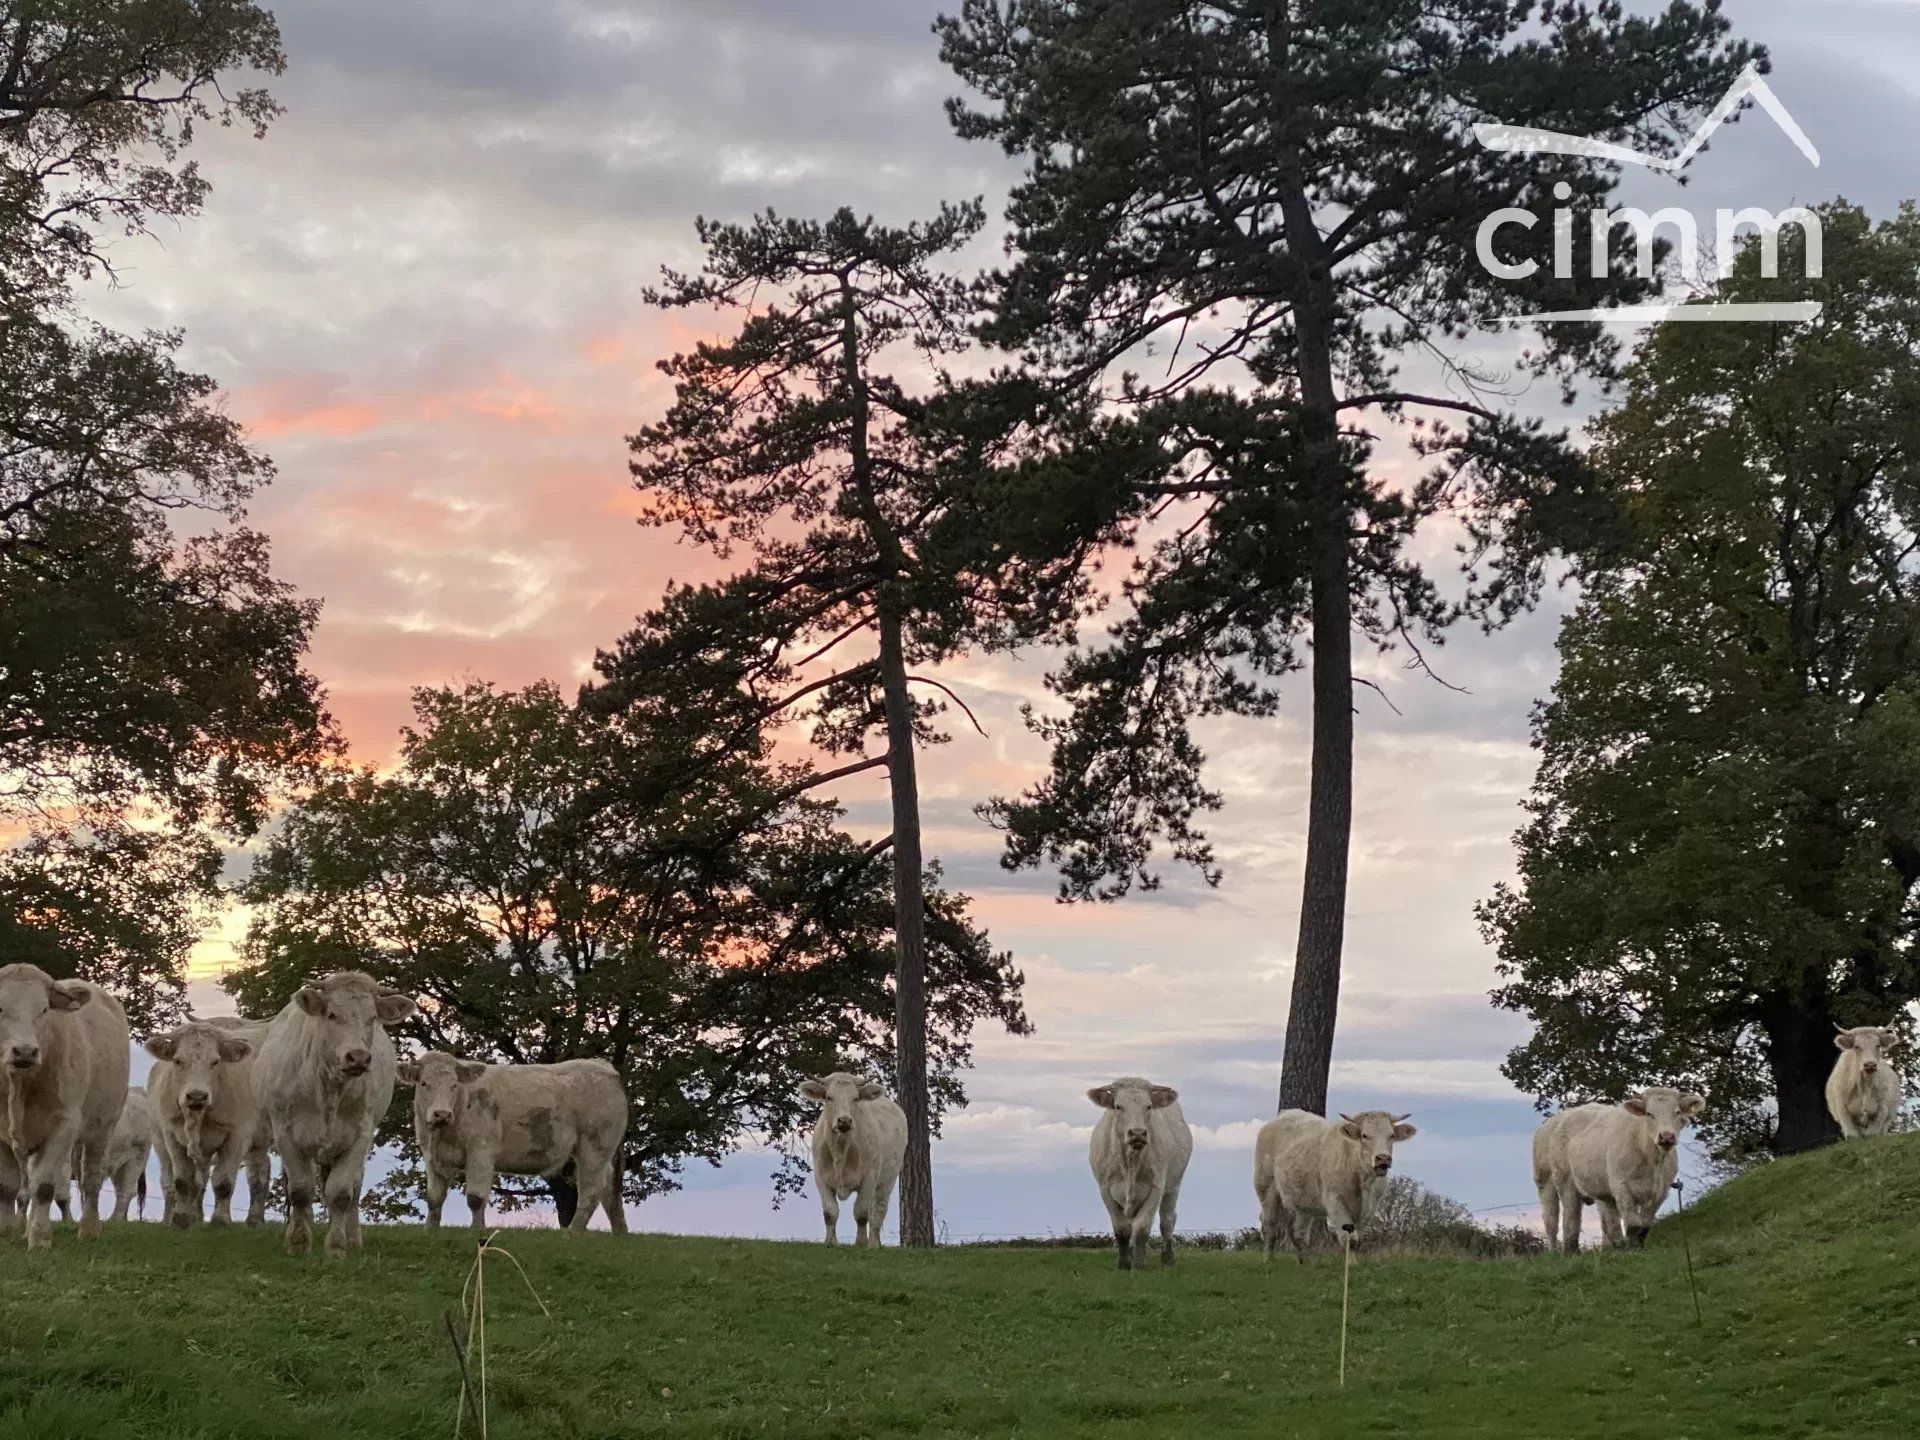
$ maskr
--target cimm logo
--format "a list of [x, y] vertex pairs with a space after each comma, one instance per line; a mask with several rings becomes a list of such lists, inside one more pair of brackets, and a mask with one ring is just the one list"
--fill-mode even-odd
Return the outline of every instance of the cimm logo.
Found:
[[[1777, 213], [1755, 207], [1717, 210], [1713, 219], [1713, 248], [1703, 252], [1700, 221], [1692, 211], [1672, 206], [1650, 213], [1635, 207], [1588, 212], [1585, 261], [1594, 279], [1608, 274], [1611, 235], [1617, 227], [1630, 228], [1635, 244], [1635, 273], [1648, 280], [1657, 279], [1656, 238], [1663, 228], [1672, 230], [1682, 276], [1693, 282], [1730, 275], [1738, 248], [1735, 239], [1741, 226], [1755, 226], [1761, 238], [1763, 276], [1775, 279], [1779, 268], [1780, 230], [1791, 223], [1802, 228], [1807, 276], [1822, 275], [1823, 234], [1818, 214], [1798, 205]], [[1522, 126], [1483, 124], [1474, 127], [1477, 141], [1486, 148], [1509, 153], [1554, 154], [1599, 159], [1673, 174], [1683, 170], [1717, 130], [1749, 99], [1767, 113], [1814, 168], [1821, 165], [1819, 151], [1751, 63], [1680, 151], [1668, 159], [1605, 141]], [[1510, 323], [1595, 320], [1618, 323], [1645, 323], [1670, 320], [1694, 322], [1808, 322], [1820, 315], [1820, 301], [1773, 303], [1662, 304], [1545, 312], [1509, 317]], [[1485, 217], [1476, 236], [1476, 256], [1486, 272], [1501, 280], [1524, 280], [1539, 272], [1539, 261], [1502, 262], [1494, 248], [1495, 237], [1508, 225], [1533, 230], [1540, 217], [1522, 208], [1504, 208]], [[1552, 213], [1554, 278], [1576, 277], [1576, 212], [1564, 207]], [[1571, 187], [1561, 181], [1553, 193], [1563, 202], [1571, 197]]]

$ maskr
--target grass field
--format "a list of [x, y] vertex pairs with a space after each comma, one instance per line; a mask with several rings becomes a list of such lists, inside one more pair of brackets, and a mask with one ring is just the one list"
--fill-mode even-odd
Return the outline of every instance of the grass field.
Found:
[[[1335, 1383], [1341, 1270], [1337, 1259], [1266, 1266], [1255, 1255], [1189, 1251], [1171, 1271], [1119, 1273], [1106, 1252], [1034, 1250], [859, 1251], [798, 1244], [515, 1232], [503, 1236], [553, 1313], [546, 1319], [503, 1261], [488, 1271], [491, 1434], [498, 1437], [775, 1436], [1505, 1437], [1910, 1436], [1920, 1431], [1920, 1136], [1856, 1143], [1774, 1165], [1728, 1186], [1685, 1215], [1706, 1324], [1696, 1327], [1674, 1220], [1662, 1223], [1645, 1253], [1499, 1261], [1357, 1260], [1347, 1389]], [[28, 1256], [15, 1236], [0, 1242], [0, 1436], [48, 1440], [451, 1436], [458, 1381], [442, 1313], [455, 1308], [473, 1256], [465, 1232], [370, 1228], [364, 1255], [336, 1264], [284, 1257], [274, 1232], [174, 1232], [126, 1226], [87, 1246], [62, 1226], [53, 1253]]]

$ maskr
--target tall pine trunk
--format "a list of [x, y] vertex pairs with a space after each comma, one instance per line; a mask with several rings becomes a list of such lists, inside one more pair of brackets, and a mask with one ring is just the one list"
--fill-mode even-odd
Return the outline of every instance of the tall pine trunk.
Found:
[[1268, 45], [1269, 98], [1277, 140], [1278, 196], [1286, 232], [1288, 276], [1299, 371], [1303, 479], [1314, 498], [1312, 548], [1312, 743], [1307, 840], [1299, 927], [1278, 1105], [1325, 1114], [1338, 1009], [1349, 864], [1353, 771], [1350, 518], [1347, 469], [1341, 452], [1332, 337], [1334, 298], [1329, 260], [1288, 132], [1295, 121], [1289, 84], [1291, 21], [1287, 0], [1270, 0], [1264, 16]]
[[1353, 718], [1348, 562], [1345, 534], [1318, 535], [1313, 579], [1312, 740], [1307, 841], [1299, 929], [1278, 1104], [1281, 1109], [1299, 1108], [1325, 1115], [1341, 978], [1350, 842], [1353, 771]]
[[912, 703], [909, 695], [898, 603], [891, 585], [879, 605], [880, 664], [889, 746], [889, 773], [892, 805], [895, 918], [898, 957], [896, 983], [897, 1100], [906, 1115], [907, 1145], [900, 1181], [900, 1238], [905, 1246], [932, 1246], [935, 1238], [930, 1146], [930, 1107], [926, 1070], [926, 1016], [923, 870]]

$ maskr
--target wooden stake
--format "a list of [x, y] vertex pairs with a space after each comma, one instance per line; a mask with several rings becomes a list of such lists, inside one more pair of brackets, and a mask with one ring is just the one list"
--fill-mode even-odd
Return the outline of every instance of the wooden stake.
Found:
[[1341, 1330], [1339, 1360], [1339, 1387], [1344, 1390], [1347, 1347], [1352, 1241], [1351, 1234], [1343, 1234], [1343, 1246], [1345, 1253], [1343, 1273]]

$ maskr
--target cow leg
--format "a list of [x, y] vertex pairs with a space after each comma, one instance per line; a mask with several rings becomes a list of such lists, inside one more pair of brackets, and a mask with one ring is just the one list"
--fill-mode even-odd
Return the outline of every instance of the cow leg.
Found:
[[282, 1168], [287, 1190], [286, 1248], [290, 1254], [305, 1255], [311, 1250], [313, 1213], [318, 1181], [315, 1165], [309, 1156], [295, 1147], [288, 1147], [282, 1151]]
[[359, 1204], [364, 1160], [363, 1156], [345, 1156], [331, 1166], [326, 1177], [324, 1193], [327, 1208], [328, 1230], [325, 1242], [326, 1255], [337, 1259], [360, 1245]]
[[1623, 1248], [1625, 1241], [1622, 1224], [1617, 1206], [1609, 1199], [1596, 1197], [1596, 1206], [1599, 1212], [1604, 1242], [1609, 1248]]
[[105, 1136], [96, 1143], [81, 1143], [75, 1148], [78, 1164], [80, 1192], [80, 1233], [82, 1237], [98, 1237], [101, 1232], [100, 1196], [107, 1177], [107, 1164], [110, 1136]]
[[[469, 1225], [475, 1233], [484, 1232], [486, 1225], [486, 1209], [494, 1179], [494, 1162], [492, 1157], [476, 1153], [470, 1149], [467, 1155], [464, 1173], [464, 1192], [469, 1212]], [[585, 1229], [585, 1218], [591, 1213], [589, 1199], [585, 1194], [577, 1194], [572, 1229]]]
[[873, 1248], [880, 1248], [882, 1244], [882, 1233], [890, 1207], [896, 1179], [889, 1178], [875, 1183], [868, 1221], [868, 1245]]
[[212, 1167], [211, 1180], [214, 1203], [211, 1224], [224, 1226], [232, 1224], [232, 1201], [241, 1158], [230, 1143], [224, 1148]]
[[1286, 1214], [1289, 1238], [1295, 1250], [1298, 1262], [1303, 1265], [1307, 1264], [1312, 1225], [1311, 1217], [1301, 1210], [1289, 1210]]
[[271, 1179], [268, 1147], [262, 1142], [248, 1153], [245, 1167], [249, 1185], [249, 1194], [246, 1224], [250, 1227], [263, 1227], [266, 1219], [267, 1199]]
[[1270, 1263], [1274, 1257], [1286, 1226], [1286, 1219], [1277, 1188], [1270, 1188], [1262, 1194], [1259, 1227], [1266, 1261]]
[[114, 1206], [111, 1218], [116, 1223], [128, 1222], [133, 1201], [139, 1181], [144, 1175], [146, 1156], [142, 1154], [124, 1164], [111, 1178], [114, 1191]]
[[839, 1199], [832, 1187], [820, 1182], [816, 1175], [816, 1188], [820, 1197], [825, 1228], [825, 1242], [829, 1244], [838, 1244], [837, 1225], [839, 1215]]
[[608, 1219], [610, 1232], [623, 1235], [628, 1233], [628, 1223], [623, 1194], [624, 1172], [618, 1148], [610, 1156], [608, 1164], [608, 1183], [603, 1206]]
[[1103, 1188], [1102, 1197], [1108, 1211], [1116, 1245], [1118, 1268], [1124, 1270], [1132, 1268], [1132, 1224], [1123, 1207]]
[[1130, 1223], [1130, 1239], [1133, 1269], [1145, 1269], [1147, 1246], [1154, 1218], [1159, 1209], [1163, 1194], [1162, 1187], [1156, 1187], [1148, 1195], [1145, 1201], [1134, 1214]]
[[1178, 1188], [1169, 1188], [1163, 1196], [1160, 1206], [1160, 1227], [1162, 1242], [1162, 1265], [1174, 1264], [1174, 1237], [1176, 1225]]
[[24, 1176], [10, 1144], [0, 1139], [0, 1233], [10, 1233], [18, 1228]]
[[1579, 1250], [1586, 1203], [1568, 1180], [1561, 1187], [1561, 1221], [1560, 1241], [1563, 1253], [1574, 1254]]
[[426, 1226], [437, 1230], [442, 1224], [443, 1211], [449, 1188], [446, 1178], [429, 1162], [425, 1168], [424, 1188], [426, 1211]]
[[202, 1168], [171, 1134], [166, 1134], [162, 1141], [166, 1157], [162, 1170], [171, 1176], [170, 1196], [167, 1219], [173, 1228], [184, 1229], [201, 1221], [204, 1190], [204, 1176]]
[[575, 1211], [568, 1228], [570, 1233], [586, 1233], [595, 1210], [605, 1205], [608, 1166], [606, 1158], [592, 1147], [583, 1145], [575, 1151], [574, 1171], [577, 1190]]
[[77, 1126], [72, 1123], [52, 1134], [41, 1150], [28, 1158], [26, 1184], [29, 1203], [26, 1226], [28, 1249], [50, 1248], [51, 1243], [51, 1226], [50, 1213], [56, 1194], [69, 1184], [74, 1147], [77, 1141]]

